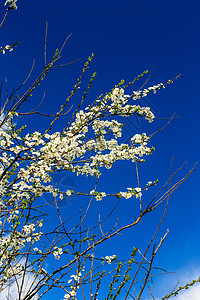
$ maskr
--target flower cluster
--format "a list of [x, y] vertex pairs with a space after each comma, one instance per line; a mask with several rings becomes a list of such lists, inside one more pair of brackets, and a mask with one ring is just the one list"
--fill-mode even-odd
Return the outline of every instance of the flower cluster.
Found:
[[97, 197], [95, 197], [97, 201], [101, 201], [103, 197], [106, 197], [106, 193], [104, 192], [100, 192], [95, 196]]
[[[137, 134], [132, 137], [130, 145], [123, 143], [119, 144], [118, 139], [122, 134], [122, 124], [115, 120], [103, 119], [108, 116], [119, 115], [131, 116], [134, 112], [139, 115], [144, 116], [151, 122], [153, 118], [150, 108], [134, 106], [126, 105], [130, 96], [124, 96], [124, 89], [115, 88], [111, 93], [105, 96], [101, 102], [96, 101], [93, 105], [87, 107], [86, 111], [81, 110], [76, 113], [75, 119], [68, 129], [64, 130], [62, 134], [58, 132], [43, 135], [37, 131], [32, 134], [27, 134], [23, 139], [15, 132], [11, 134], [9, 130], [2, 130], [0, 133], [0, 143], [2, 150], [0, 161], [3, 167], [2, 172], [12, 164], [17, 171], [17, 177], [12, 186], [13, 192], [10, 199], [15, 202], [29, 199], [33, 195], [39, 197], [46, 191], [51, 192], [55, 198], [59, 192], [51, 185], [45, 185], [52, 180], [50, 174], [56, 170], [67, 170], [81, 174], [99, 177], [101, 175], [100, 170], [101, 167], [111, 168], [115, 161], [120, 160], [144, 161], [143, 156], [151, 154], [154, 149], [147, 146], [150, 140], [145, 133], [141, 135]], [[8, 182], [5, 176], [3, 177], [0, 184], [0, 192], [1, 196], [6, 195]], [[86, 132], [91, 128], [95, 135], [87, 137]], [[101, 200], [106, 194], [98, 194], [95, 199]], [[64, 191], [68, 197], [71, 195], [72, 191], [68, 190]], [[26, 161], [26, 165], [19, 167], [24, 158]], [[16, 161], [16, 156], [24, 156]], [[113, 134], [113, 137], [108, 136], [109, 132]], [[63, 200], [63, 194], [59, 197]], [[6, 151], [9, 146], [9, 152]]]
[[128, 199], [134, 196], [136, 196], [136, 198], [140, 197], [142, 195], [141, 190], [141, 188], [137, 187], [135, 188], [127, 188], [128, 191], [126, 192], [120, 192], [118, 195], [125, 198], [126, 199]]
[[17, 9], [17, 5], [16, 4], [17, 0], [6, 0], [5, 5], [4, 3], [5, 7], [8, 3], [9, 4], [9, 8], [11, 9], [15, 9], [16, 10]]
[[63, 251], [61, 247], [59, 247], [59, 248], [55, 246], [54, 249], [53, 256], [54, 254], [55, 259], [59, 260], [61, 255], [63, 254]]
[[6, 50], [9, 50], [10, 52], [14, 50], [13, 49], [10, 45], [7, 45], [3, 47], [0, 47], [0, 51], [4, 54], [6, 53]]
[[133, 99], [135, 100], [139, 99], [143, 97], [145, 97], [151, 92], [153, 92], [155, 94], [157, 90], [161, 89], [162, 87], [164, 90], [165, 86], [163, 83], [159, 83], [161, 84], [158, 84], [148, 88], [141, 91], [133, 91]]
[[117, 256], [115, 255], [111, 255], [113, 256], [106, 256], [105, 259], [108, 264], [111, 264], [112, 261], [117, 259]]
[[74, 282], [72, 286], [70, 286], [70, 289], [72, 290], [68, 291], [68, 293], [64, 295], [64, 299], [66, 300], [67, 299], [73, 298], [71, 299], [76, 299], [75, 297], [77, 293], [77, 289], [79, 289], [80, 279], [82, 275], [82, 273], [81, 272], [77, 272], [77, 275], [73, 275], [69, 276], [72, 278], [68, 280], [69, 285], [72, 281], [73, 279], [74, 281]]

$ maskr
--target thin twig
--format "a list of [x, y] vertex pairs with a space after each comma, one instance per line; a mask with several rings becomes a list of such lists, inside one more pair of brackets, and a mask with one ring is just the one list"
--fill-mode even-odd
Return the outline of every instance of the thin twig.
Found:
[[10, 10], [9, 8], [8, 8], [1, 23], [0, 25], [0, 29], [2, 27], [5, 21], [8, 14]]

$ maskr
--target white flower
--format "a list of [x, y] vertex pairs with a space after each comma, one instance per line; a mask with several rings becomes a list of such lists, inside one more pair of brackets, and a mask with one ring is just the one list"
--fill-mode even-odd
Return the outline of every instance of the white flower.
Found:
[[72, 192], [71, 190], [67, 190], [66, 193], [67, 196], [71, 196]]

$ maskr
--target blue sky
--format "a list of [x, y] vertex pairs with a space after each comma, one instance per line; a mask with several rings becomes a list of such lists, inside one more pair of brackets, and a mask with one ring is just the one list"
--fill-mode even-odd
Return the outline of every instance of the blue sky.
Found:
[[[92, 73], [97, 71], [96, 81], [88, 99], [88, 103], [101, 93], [109, 90], [122, 79], [130, 81], [137, 75], [147, 69], [151, 71], [155, 65], [154, 71], [148, 84], [151, 85], [166, 81], [181, 73], [181, 77], [170, 86], [154, 95], [148, 96], [143, 105], [150, 105], [158, 118], [170, 117], [175, 113], [180, 117], [171, 122], [169, 126], [151, 141], [156, 150], [152, 156], [146, 159], [146, 163], [139, 168], [141, 183], [146, 184], [148, 180], [160, 179], [160, 186], [170, 173], [170, 162], [173, 156], [175, 169], [187, 161], [187, 165], [180, 175], [184, 175], [199, 159], [199, 121], [200, 99], [198, 91], [200, 62], [200, 22], [199, 15], [200, 5], [198, 1], [122, 1], [66, 1], [62, 0], [58, 2], [45, 0], [26, 1], [18, 0], [18, 10], [10, 13], [3, 28], [0, 32], [2, 45], [17, 41], [21, 44], [11, 53], [0, 57], [1, 67], [1, 79], [7, 77], [10, 91], [24, 80], [30, 69], [33, 59], [36, 60], [33, 79], [44, 65], [44, 50], [45, 22], [48, 21], [48, 32], [47, 55], [49, 60], [56, 49], [60, 47], [67, 36], [72, 33], [62, 54], [61, 63], [66, 63], [81, 57], [80, 61], [65, 68], [53, 71], [33, 99], [34, 103], [39, 103], [44, 89], [46, 90], [46, 101], [41, 108], [42, 112], [54, 113], [63, 102], [66, 96], [71, 90], [88, 56], [94, 53], [95, 57], [83, 85], [86, 83]], [[160, 237], [169, 227], [170, 233], [157, 257], [156, 264], [171, 271], [176, 271], [181, 276], [181, 270], [185, 270], [192, 275], [200, 274], [200, 234], [199, 213], [200, 209], [199, 194], [199, 167], [197, 166], [191, 178], [172, 196], [166, 217], [161, 229]], [[112, 172], [105, 172], [105, 177], [100, 180], [99, 186], [107, 191], [116, 187], [137, 186], [135, 166], [128, 163], [115, 165]], [[156, 120], [152, 125], [135, 119], [126, 123], [126, 137], [138, 132], [145, 132], [150, 133], [163, 125], [163, 121]], [[141, 227], [147, 238], [155, 229], [160, 216], [156, 213], [143, 222], [149, 228]], [[31, 130], [43, 130], [47, 119], [33, 119], [29, 125]], [[112, 201], [106, 199], [92, 208], [101, 212], [112, 206]], [[121, 207], [122, 220], [126, 220], [132, 199], [128, 199]], [[137, 231], [135, 238], [144, 248], [144, 241], [141, 237], [141, 231]], [[84, 185], [86, 181], [74, 178], [76, 186]], [[74, 201], [69, 210], [82, 203], [80, 199]], [[127, 255], [122, 245], [118, 250], [120, 255]], [[163, 286], [167, 283], [162, 278]], [[74, 101], [78, 104], [78, 96]], [[162, 291], [158, 286], [158, 294]], [[148, 200], [147, 193], [144, 198]], [[88, 185], [93, 185], [91, 180]], [[141, 86], [137, 84], [136, 89]], [[158, 280], [158, 285], [162, 282]], [[1, 8], [1, 17], [3, 12]]]

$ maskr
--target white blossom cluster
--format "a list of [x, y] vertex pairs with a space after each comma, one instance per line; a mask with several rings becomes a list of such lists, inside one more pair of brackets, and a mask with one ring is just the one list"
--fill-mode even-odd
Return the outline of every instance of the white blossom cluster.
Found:
[[140, 197], [142, 195], [141, 190], [141, 188], [137, 187], [135, 188], [127, 188], [128, 191], [124, 192], [120, 192], [119, 194], [120, 196], [126, 198], [124, 199], [128, 199], [134, 196], [136, 196], [136, 198]]
[[[37, 131], [32, 134], [26, 134], [23, 138], [15, 131], [13, 133], [8, 125], [6, 130], [0, 130], [0, 142], [1, 152], [0, 161], [1, 165], [0, 174], [0, 193], [1, 199], [7, 198], [6, 207], [14, 205], [15, 209], [9, 209], [7, 222], [12, 223], [17, 220], [19, 212], [20, 203], [30, 201], [31, 197], [39, 197], [45, 192], [51, 192], [55, 198], [59, 194], [59, 190], [48, 184], [51, 180], [50, 174], [56, 170], [67, 170], [81, 174], [95, 176], [99, 177], [101, 173], [99, 169], [104, 166], [109, 169], [116, 160], [130, 160], [134, 161], [143, 160], [143, 156], [151, 153], [152, 149], [146, 146], [149, 140], [145, 133], [141, 135], [137, 134], [132, 137], [130, 144], [118, 144], [118, 139], [122, 134], [122, 124], [114, 119], [109, 120], [108, 116], [121, 115], [130, 116], [135, 112], [151, 121], [153, 120], [153, 116], [149, 108], [136, 106], [126, 105], [130, 96], [125, 96], [123, 89], [116, 88], [101, 101], [97, 101], [92, 105], [87, 107], [85, 111], [81, 110], [76, 114], [74, 122], [62, 134], [58, 132], [43, 135]], [[26, 242], [36, 241], [40, 239], [41, 233], [35, 233], [36, 224], [25, 224], [21, 229], [21, 233], [16, 231], [11, 243], [13, 249], [18, 249], [23, 248]], [[128, 198], [134, 195], [138, 196], [137, 188], [123, 192], [119, 192], [121, 196]], [[53, 253], [55, 258], [59, 259], [62, 252], [62, 248], [57, 248]], [[98, 201], [107, 196], [104, 192], [95, 193], [95, 196]], [[68, 197], [72, 195], [73, 191], [67, 190], [60, 193], [60, 199], [63, 199], [63, 193]], [[5, 171], [12, 165], [13, 170], [8, 181]], [[93, 136], [85, 137], [89, 129], [93, 131]], [[113, 137], [107, 138], [108, 131], [112, 133]], [[3, 200], [0, 207], [2, 209], [6, 208]], [[6, 241], [2, 239], [1, 241], [5, 246]], [[13, 113], [8, 116], [13, 118]], [[9, 185], [11, 179], [12, 185]]]
[[118, 258], [117, 257], [116, 255], [111, 255], [113, 256], [106, 256], [105, 259], [108, 264], [111, 264], [112, 261]]
[[6, 53], [6, 50], [9, 50], [10, 52], [14, 50], [13, 49], [10, 45], [7, 45], [3, 47], [0, 47], [0, 51], [4, 54]]
[[[153, 149], [147, 146], [151, 139], [145, 133], [133, 135], [128, 143], [120, 143], [119, 140], [123, 133], [123, 127], [116, 116], [121, 116], [130, 117], [134, 114], [146, 118], [149, 122], [153, 122], [154, 116], [149, 107], [143, 107], [129, 103], [134, 96], [124, 95], [123, 88], [115, 88], [113, 91], [102, 98], [97, 100], [91, 105], [84, 110], [79, 110], [70, 125], [61, 132], [55, 132], [51, 134], [47, 132], [44, 134], [36, 131], [31, 134], [27, 134], [23, 136], [23, 128], [16, 130], [8, 124], [5, 129], [0, 129], [0, 195], [1, 199], [0, 206], [0, 222], [15, 232], [9, 236], [2, 236], [0, 239], [0, 266], [4, 267], [10, 256], [26, 246], [31, 246], [42, 238], [42, 232], [35, 230], [42, 226], [42, 221], [33, 222], [22, 224], [19, 223], [20, 212], [27, 209], [27, 205], [34, 199], [38, 198], [46, 192], [50, 192], [55, 198], [59, 195], [59, 199], [64, 201], [64, 197], [70, 197], [75, 193], [71, 190], [60, 191], [51, 184], [51, 174], [57, 171], [67, 170], [82, 175], [98, 177], [101, 175], [101, 167], [111, 168], [114, 163], [119, 160], [143, 161], [145, 156], [152, 153]], [[127, 198], [141, 196], [141, 188], [130, 188], [125, 192], [119, 192], [116, 196]], [[80, 273], [73, 278], [75, 283], [71, 287], [71, 291], [65, 295], [65, 300], [71, 297], [75, 299], [77, 289], [79, 285]], [[98, 192], [94, 190], [88, 194], [94, 196], [98, 202], [108, 195], [104, 192]], [[51, 253], [58, 261], [63, 253], [62, 247], [54, 247]], [[117, 257], [114, 255], [104, 257], [108, 264]], [[34, 255], [42, 255], [42, 251], [37, 247], [33, 247]], [[12, 111], [7, 117], [11, 119], [18, 113]], [[6, 210], [6, 214], [1, 214]], [[10, 273], [15, 271], [9, 270]]]
[[[42, 233], [42, 232], [33, 233], [35, 230], [35, 224], [31, 224], [29, 225], [24, 225], [22, 231], [22, 232], [15, 230], [10, 234], [6, 236], [6, 234], [4, 237], [0, 237], [0, 267], [4, 269], [5, 276], [0, 280], [1, 285], [3, 280], [4, 284], [9, 278], [12, 278], [17, 275], [23, 270], [23, 266], [20, 263], [8, 264], [8, 261], [13, 261], [11, 260], [15, 261], [15, 259], [13, 260], [14, 256], [19, 252], [27, 245], [27, 241], [33, 243], [40, 240]], [[40, 253], [42, 252], [36, 248], [34, 249], [38, 251]]]
[[[16, 156], [23, 156], [26, 160], [26, 166], [19, 167], [19, 160], [14, 163], [15, 168], [18, 169], [17, 178], [16, 182], [12, 186], [12, 193], [11, 198], [12, 202], [30, 198], [31, 195], [40, 196], [46, 191], [50, 192], [55, 196], [60, 192], [54, 189], [52, 185], [45, 185], [52, 180], [50, 176], [54, 170], [67, 170], [81, 174], [89, 175], [99, 177], [101, 167], [110, 168], [116, 160], [122, 160], [143, 161], [143, 156], [152, 153], [152, 149], [147, 146], [149, 139], [145, 133], [141, 135], [137, 134], [132, 137], [130, 144], [118, 143], [118, 139], [122, 134], [122, 124], [115, 120], [103, 120], [103, 114], [112, 116], [115, 109], [115, 114], [124, 114], [124, 107], [127, 116], [133, 113], [132, 109], [127, 110], [123, 105], [127, 100], [127, 96], [123, 98], [124, 90], [116, 88], [111, 94], [106, 96], [104, 100], [95, 105], [87, 108], [87, 112], [79, 111], [76, 115], [75, 120], [67, 130], [62, 134], [58, 132], [43, 135], [36, 131], [32, 135], [28, 134], [22, 139], [16, 132], [12, 135], [5, 131], [0, 131], [0, 144], [2, 151], [0, 161], [3, 165], [2, 172], [15, 160]], [[5, 176], [0, 180], [0, 196], [6, 195], [8, 182]], [[149, 108], [141, 108], [136, 112], [143, 115], [150, 121], [152, 121], [152, 116]], [[86, 136], [86, 132], [91, 127], [95, 136], [88, 138]], [[113, 133], [114, 138], [111, 137], [107, 138], [107, 132]], [[99, 194], [96, 198], [99, 200], [106, 194]], [[68, 190], [65, 195], [70, 196], [72, 192]], [[7, 150], [9, 146], [9, 153]]]
[[[4, 276], [3, 276], [2, 280], [4, 283], [8, 281], [9, 279], [14, 277], [19, 274], [20, 274], [20, 273], [23, 269], [20, 263], [16, 263], [18, 264], [15, 264], [15, 266], [9, 266], [6, 268], [6, 272], [4, 272]], [[0, 282], [1, 284], [3, 283], [1, 282]]]
[[5, 5], [4, 3], [5, 7], [8, 3], [9, 4], [9, 8], [11, 9], [15, 9], [16, 10], [17, 9], [17, 5], [16, 4], [17, 0], [6, 0]]
[[77, 275], [70, 275], [71, 279], [68, 280], [69, 285], [74, 279], [74, 282], [72, 286], [70, 288], [71, 290], [67, 292], [68, 293], [64, 295], [64, 300], [68, 299], [72, 299], [71, 298], [75, 300], [76, 299], [77, 289], [79, 289], [80, 281], [80, 277], [81, 279], [82, 274], [81, 272], [77, 272]]
[[135, 100], [139, 99], [143, 97], [145, 97], [151, 92], [153, 92], [155, 94], [157, 90], [161, 89], [162, 87], [164, 90], [165, 86], [163, 83], [159, 83], [161, 84], [158, 84], [148, 88], [141, 91], [134, 91], [133, 94], [133, 99]]
[[106, 197], [106, 193], [104, 192], [100, 192], [95, 196], [97, 197], [95, 197], [97, 201], [101, 201], [103, 197]]
[[35, 224], [31, 223], [33, 224], [25, 225], [24, 225], [21, 232], [16, 230], [11, 234], [8, 236], [0, 237], [0, 254], [1, 252], [0, 261], [0, 266], [2, 266], [3, 262], [13, 253], [14, 253], [23, 248], [26, 244], [26, 242], [32, 242], [32, 245], [35, 241], [39, 241], [41, 237], [42, 233], [43, 232], [38, 232], [32, 233], [34, 232], [36, 228]]
[[55, 259], [59, 260], [61, 255], [63, 254], [63, 251], [61, 247], [59, 247], [59, 248], [55, 246], [54, 249], [53, 256], [54, 254]]
[[[140, 187], [137, 187], [133, 188], [127, 188], [128, 191], [124, 192], [121, 192], [117, 195], [126, 199], [128, 199], [135, 196], [137, 198], [142, 196], [142, 191], [141, 193], [142, 189]], [[142, 190], [148, 190], [149, 187], [152, 186], [156, 185], [158, 182], [158, 180], [153, 181], [155, 182], [149, 181], [148, 181], [147, 185], [146, 183], [146, 187]]]

